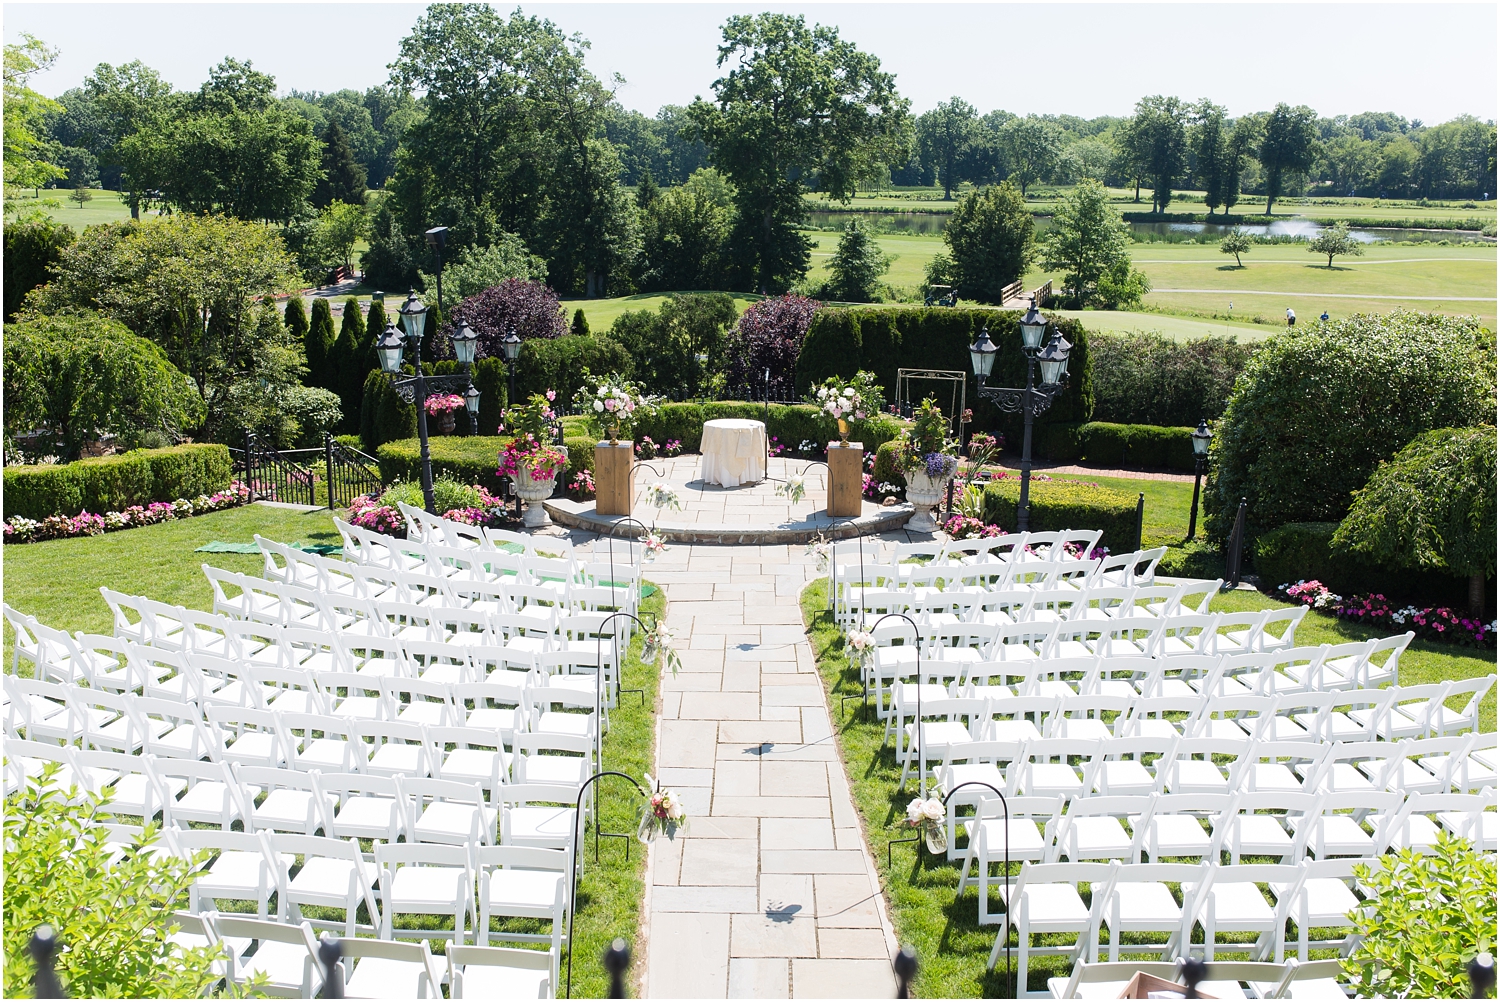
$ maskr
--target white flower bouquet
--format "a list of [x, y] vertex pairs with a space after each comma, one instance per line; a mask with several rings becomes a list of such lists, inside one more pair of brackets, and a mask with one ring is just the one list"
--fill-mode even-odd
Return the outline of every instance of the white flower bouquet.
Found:
[[589, 416], [599, 432], [608, 436], [611, 444], [618, 444], [619, 435], [629, 436], [636, 421], [655, 410], [652, 401], [632, 382], [605, 377], [588, 376], [575, 395], [574, 404], [580, 411]]
[[906, 812], [908, 825], [918, 829], [929, 851], [935, 855], [947, 853], [947, 835], [945, 825], [947, 811], [944, 802], [937, 798], [922, 799], [914, 798], [909, 804]]
[[774, 489], [776, 495], [786, 497], [792, 505], [799, 503], [806, 496], [806, 485], [804, 477], [793, 475]]
[[648, 488], [646, 498], [648, 503], [655, 507], [659, 513], [662, 509], [675, 510], [682, 510], [682, 503], [680, 497], [663, 483], [658, 482]]
[[655, 662], [659, 668], [669, 668], [675, 678], [681, 667], [680, 656], [670, 643], [677, 637], [676, 632], [667, 627], [664, 621], [658, 620], [650, 631], [645, 632], [641, 658], [643, 662]]

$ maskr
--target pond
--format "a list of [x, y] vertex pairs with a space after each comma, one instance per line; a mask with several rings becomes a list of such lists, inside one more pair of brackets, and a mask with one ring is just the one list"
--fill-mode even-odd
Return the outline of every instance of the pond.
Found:
[[[833, 231], [840, 229], [853, 219], [858, 219], [874, 232], [891, 234], [940, 235], [949, 217], [946, 213], [916, 212], [842, 212], [814, 211], [809, 213], [809, 223], [815, 229]], [[1217, 223], [1133, 222], [1128, 224], [1133, 234], [1142, 241], [1184, 242], [1189, 239], [1202, 239], [1214, 243], [1233, 227]], [[1349, 233], [1357, 242], [1366, 243], [1399, 240], [1465, 240], [1484, 239], [1475, 231], [1399, 228], [1352, 228]], [[1239, 227], [1252, 235], [1312, 239], [1326, 227], [1321, 224], [1305, 219], [1292, 218], [1265, 224], [1247, 224]], [[1038, 233], [1051, 229], [1050, 217], [1038, 217], [1036, 221]]]

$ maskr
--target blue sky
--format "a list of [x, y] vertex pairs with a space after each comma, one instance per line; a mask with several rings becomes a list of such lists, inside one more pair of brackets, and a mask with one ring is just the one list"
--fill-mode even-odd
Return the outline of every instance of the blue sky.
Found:
[[[711, 92], [720, 24], [728, 14], [772, 9], [804, 13], [809, 20], [839, 26], [842, 35], [880, 58], [918, 113], [956, 93], [985, 111], [1000, 107], [1018, 113], [1125, 114], [1146, 93], [1213, 98], [1236, 115], [1286, 102], [1309, 104], [1324, 115], [1386, 109], [1433, 124], [1461, 113], [1496, 118], [1496, 6], [1492, 4], [1190, 4], [925, 4], [835, 3], [791, 5], [577, 3], [520, 5], [593, 42], [588, 62], [598, 75], [622, 74], [621, 103], [646, 113]], [[36, 79], [37, 88], [53, 96], [77, 84], [101, 61], [120, 63], [140, 58], [182, 89], [197, 87], [211, 65], [230, 54], [276, 76], [279, 89], [329, 90], [378, 84], [423, 5], [406, 3], [250, 4], [91, 4], [4, 4], [5, 41], [29, 31], [61, 51], [54, 69]], [[1410, 56], [1398, 54], [1401, 38], [1423, 39]]]

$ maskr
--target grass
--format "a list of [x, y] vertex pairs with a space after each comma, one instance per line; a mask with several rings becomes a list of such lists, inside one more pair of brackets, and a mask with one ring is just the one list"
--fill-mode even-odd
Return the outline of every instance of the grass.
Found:
[[[601, 299], [566, 299], [561, 302], [566, 311], [566, 320], [571, 324], [575, 310], [582, 308], [592, 331], [597, 332], [607, 331], [618, 317], [625, 312], [643, 310], [655, 312], [671, 293], [645, 293], [635, 295]], [[754, 294], [740, 293], [731, 293], [737, 311], [743, 313], [750, 305], [763, 297]]]
[[[280, 541], [339, 542], [329, 511], [305, 513], [257, 505], [99, 536], [11, 546], [4, 549], [6, 602], [56, 628], [110, 633], [111, 616], [97, 589], [101, 585], [199, 609], [210, 609], [212, 593], [199, 567], [205, 561], [222, 568], [258, 575], [263, 563], [258, 555], [194, 553], [196, 547], [211, 540], [249, 542], [255, 533]], [[574, 997], [606, 998], [610, 981], [599, 960], [612, 938], [625, 937], [639, 957], [639, 906], [643, 895], [644, 847], [632, 845], [628, 863], [621, 839], [603, 839], [600, 866], [588, 859], [578, 890], [575, 930], [577, 954], [573, 991]], [[658, 671], [639, 660], [641, 639], [638, 635], [624, 665], [624, 685], [643, 690], [644, 699], [626, 693], [612, 713], [604, 745], [604, 767], [640, 778], [653, 763]], [[634, 842], [636, 796], [626, 783], [604, 779], [600, 812], [604, 831], [630, 833]], [[396, 928], [451, 929], [451, 918], [408, 916], [397, 921]], [[659, 589], [641, 602], [643, 619], [662, 615], [665, 598]], [[14, 637], [6, 624], [4, 657], [8, 666]], [[342, 919], [342, 912], [308, 910], [308, 915]], [[229, 910], [252, 910], [254, 902], [237, 902]], [[518, 922], [516, 931], [531, 931]]]
[[[1101, 476], [1090, 474], [1067, 474], [1045, 473], [1053, 480], [1093, 483], [1134, 496], [1144, 493], [1146, 497], [1142, 538], [1142, 547], [1180, 544], [1186, 537], [1192, 501], [1192, 482]], [[1002, 455], [1002, 466], [1011, 470], [1019, 469], [1017, 457], [1010, 455]]]
[[[912, 844], [896, 846], [893, 864], [887, 865], [886, 843], [908, 835], [903, 811], [915, 788], [902, 791], [896, 786], [900, 773], [892, 746], [882, 746], [883, 727], [872, 710], [851, 700], [849, 715], [839, 722], [840, 750], [890, 910], [899, 943], [913, 945], [921, 962], [913, 993], [917, 997], [1009, 997], [1003, 961], [994, 973], [983, 970], [999, 927], [978, 927], [974, 892], [955, 899], [959, 866], [916, 850]], [[804, 620], [832, 706], [838, 706], [843, 695], [860, 695], [859, 673], [845, 658], [843, 638], [827, 609], [826, 580], [811, 583], [800, 597]], [[1475, 677], [1495, 670], [1495, 654], [1415, 642], [1402, 658], [1400, 673], [1402, 684]], [[1296, 634], [1299, 643], [1316, 644], [1369, 638], [1378, 632], [1311, 610]], [[1218, 611], [1237, 611], [1285, 605], [1256, 592], [1236, 591], [1218, 596], [1211, 607]], [[1027, 987], [1043, 991], [1047, 977], [1067, 974], [1066, 957], [1032, 957]], [[1496, 695], [1492, 690], [1481, 710], [1481, 728], [1494, 728]], [[1070, 937], [1039, 937], [1040, 942], [1072, 942]], [[1126, 934], [1122, 945], [1143, 942], [1142, 938]]]

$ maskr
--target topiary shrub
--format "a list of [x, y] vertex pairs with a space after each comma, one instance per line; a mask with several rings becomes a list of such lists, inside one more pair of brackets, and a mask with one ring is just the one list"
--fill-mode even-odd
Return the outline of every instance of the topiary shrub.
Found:
[[796, 399], [796, 387], [803, 385], [799, 376], [799, 358], [811, 324], [821, 305], [815, 300], [793, 295], [764, 299], [752, 304], [740, 317], [734, 328], [728, 332], [724, 344], [724, 371], [727, 393], [745, 399], [767, 398], [765, 371], [770, 370], [769, 399]]
[[99, 514], [158, 501], [166, 502], [213, 493], [230, 486], [231, 460], [227, 447], [216, 444], [191, 444], [160, 449], [141, 450], [58, 465], [5, 467], [4, 472], [3, 516], [39, 520], [58, 514], [75, 515], [83, 511]]
[[1258, 346], [1253, 342], [1239, 342], [1232, 336], [1213, 336], [1180, 342], [1154, 333], [1118, 334], [1094, 331], [1090, 336], [1090, 349], [1093, 360], [1094, 419], [1106, 422], [1195, 427], [1201, 418], [1216, 419], [1222, 414], [1237, 377]]
[[394, 390], [388, 377], [378, 369], [367, 374], [362, 398], [360, 420], [360, 436], [365, 452], [372, 454], [385, 442], [410, 438], [417, 434], [416, 413], [414, 405], [404, 402]]
[[1392, 568], [1431, 570], [1468, 579], [1469, 611], [1479, 612], [1485, 604], [1485, 580], [1496, 575], [1496, 430], [1493, 426], [1462, 429], [1439, 429], [1417, 437], [1388, 462], [1381, 463], [1364, 488], [1355, 494], [1353, 506], [1330, 540], [1336, 553], [1353, 555]]
[[1379, 464], [1422, 432], [1444, 427], [1467, 427], [1493, 420], [1495, 386], [1494, 339], [1475, 319], [1397, 311], [1383, 315], [1358, 316], [1273, 337], [1251, 357], [1215, 430], [1206, 488], [1207, 533], [1216, 542], [1228, 538], [1241, 497], [1248, 499], [1247, 531], [1252, 538], [1288, 522], [1338, 521], [1349, 511], [1352, 494], [1363, 486]]
[[[1134, 549], [1138, 534], [1137, 497], [1121, 491], [1069, 481], [1032, 481], [1029, 493], [1029, 522], [1031, 530], [1098, 529], [1104, 531], [1099, 543], [1115, 553], [1128, 552]], [[1007, 531], [1016, 531], [1020, 489], [1019, 476], [988, 483], [985, 489], [984, 520]]]
[[[428, 439], [434, 479], [443, 475], [464, 484], [479, 485], [496, 494], [501, 490], [501, 479], [497, 474], [499, 452], [511, 440], [511, 436], [478, 436], [470, 437], [441, 436]], [[418, 439], [413, 438], [383, 443], [376, 451], [383, 482], [392, 484], [395, 480], [420, 482], [420, 449]]]
[[1345, 596], [1370, 593], [1381, 594], [1390, 598], [1438, 605], [1461, 604], [1465, 591], [1464, 583], [1449, 575], [1431, 571], [1397, 571], [1379, 566], [1356, 555], [1336, 553], [1332, 541], [1339, 523], [1316, 522], [1312, 523], [1289, 523], [1263, 534], [1253, 542], [1252, 564], [1263, 589], [1273, 595], [1280, 586], [1311, 580], [1320, 581], [1332, 591]]
[[900, 468], [900, 449], [898, 441], [894, 439], [881, 444], [875, 451], [876, 457], [871, 473], [877, 485], [883, 483], [892, 484], [903, 490], [907, 484]]
[[450, 327], [466, 322], [478, 337], [477, 348], [479, 357], [503, 358], [501, 343], [513, 330], [522, 341], [562, 337], [568, 330], [564, 311], [554, 290], [545, 283], [522, 279], [508, 279], [463, 300], [451, 309], [448, 322], [439, 327], [434, 343], [440, 357], [452, 357]]
[[1089, 422], [1077, 429], [1077, 451], [1079, 458], [1096, 465], [1129, 466], [1176, 469], [1190, 472], [1195, 468], [1190, 427], [1170, 427]]
[[1085, 426], [1081, 423], [1059, 423], [1057, 424], [1045, 424], [1035, 427], [1033, 433], [1033, 452], [1036, 457], [1058, 462], [1068, 462], [1080, 460], [1082, 453], [1082, 443], [1079, 430]]

